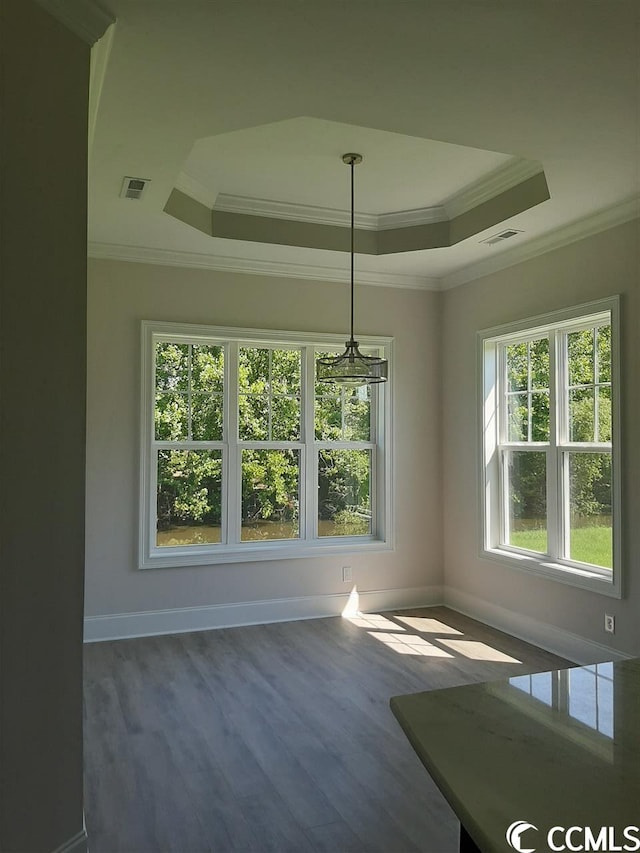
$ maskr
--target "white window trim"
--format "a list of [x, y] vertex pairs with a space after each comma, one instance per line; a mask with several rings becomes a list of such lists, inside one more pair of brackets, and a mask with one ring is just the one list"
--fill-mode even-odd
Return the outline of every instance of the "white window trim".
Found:
[[[155, 337], [165, 335], [184, 337], [184, 342], [230, 341], [233, 348], [237, 343], [317, 347], [344, 347], [344, 335], [210, 326], [144, 320], [141, 324], [141, 376], [139, 512], [138, 568], [143, 569], [222, 564], [370, 552], [394, 550], [393, 411], [393, 339], [389, 337], [359, 335], [361, 348], [375, 348], [389, 361], [390, 377], [383, 390], [372, 387], [374, 393], [384, 393], [384, 403], [377, 407], [378, 420], [374, 427], [375, 476], [371, 481], [372, 502], [377, 521], [375, 536], [358, 536], [233, 544], [159, 548], [155, 544], [156, 471], [153, 462], [155, 392], [153, 370]], [[301, 470], [301, 507], [315, 500], [316, 479], [304, 476]], [[229, 481], [228, 504], [239, 501], [238, 486], [229, 475], [229, 453], [223, 453], [223, 474]], [[233, 412], [238, 389], [231, 389], [228, 379], [228, 360], [226, 360], [224, 401], [229, 413]], [[303, 435], [314, 435], [314, 426], [312, 406], [303, 410]], [[307, 365], [302, 377], [303, 387], [313, 389], [315, 382], [313, 365]], [[341, 447], [339, 442], [319, 442], [312, 438], [306, 445], [317, 451], [324, 446]], [[228, 524], [228, 514], [223, 503], [222, 529]], [[224, 442], [208, 442], [214, 450]], [[353, 448], [356, 442], [349, 442], [344, 445]], [[304, 442], [288, 442], [287, 446]]]
[[[477, 337], [478, 440], [478, 504], [480, 508], [480, 557], [501, 563], [515, 569], [615, 598], [623, 598], [621, 530], [622, 510], [620, 412], [620, 347], [619, 296], [609, 298], [479, 331]], [[497, 456], [498, 438], [498, 402], [496, 395], [499, 345], [513, 340], [533, 339], [558, 326], [581, 328], [609, 313], [611, 322], [612, 431], [612, 507], [613, 567], [611, 572], [568, 560], [551, 560], [543, 555], [537, 556], [511, 546], [501, 545], [500, 526], [503, 514], [499, 511], [501, 473]], [[563, 509], [555, 505], [559, 489], [552, 489], [548, 495], [548, 517], [553, 512], [557, 518]], [[550, 371], [558, 371], [550, 348]], [[555, 428], [552, 413], [551, 430]]]

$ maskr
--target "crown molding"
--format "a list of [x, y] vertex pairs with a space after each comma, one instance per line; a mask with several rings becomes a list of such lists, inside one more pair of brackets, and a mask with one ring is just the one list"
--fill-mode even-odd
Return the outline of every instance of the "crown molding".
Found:
[[[239, 196], [221, 193], [217, 196], [213, 210], [217, 211], [272, 218], [306, 222], [318, 224], [345, 227], [350, 227], [350, 211], [316, 206]], [[378, 230], [378, 216], [374, 214], [360, 213], [356, 212], [354, 218], [356, 228], [367, 230]]]
[[567, 225], [493, 256], [470, 265], [454, 272], [440, 279], [440, 290], [451, 289], [479, 278], [547, 253], [630, 221], [640, 217], [640, 195], [635, 195], [596, 213], [586, 216]]
[[114, 16], [91, 0], [36, 0], [38, 4], [88, 44], [92, 45], [101, 38], [110, 25], [115, 22]]
[[[570, 244], [640, 217], [640, 195], [635, 195], [618, 204], [574, 222], [562, 228], [454, 272], [442, 278], [360, 270], [356, 274], [357, 284], [434, 291], [450, 289]], [[295, 278], [304, 280], [327, 281], [344, 283], [350, 281], [347, 268], [341, 268], [224, 256], [97, 242], [90, 242], [88, 249], [89, 257], [185, 268], [195, 268], [238, 273]]]
[[447, 212], [443, 206], [437, 206], [410, 210], [398, 211], [377, 215], [377, 230], [390, 230], [448, 221]]
[[[237, 196], [222, 193], [217, 196], [213, 210], [218, 211], [260, 216], [344, 227], [350, 227], [350, 211], [307, 205]], [[442, 206], [432, 207], [378, 214], [354, 213], [355, 226], [360, 229], [378, 231], [433, 223], [447, 220], [447, 214]]]
[[506, 164], [473, 182], [448, 198], [442, 203], [448, 219], [452, 219], [471, 210], [543, 171], [542, 165], [536, 161], [515, 158]]
[[[237, 273], [293, 278], [318, 281], [349, 283], [350, 277], [349, 269], [307, 264], [301, 264], [198, 253], [98, 242], [90, 242], [88, 246], [88, 257], [187, 268], [195, 268]], [[430, 277], [392, 273], [379, 273], [375, 271], [356, 270], [356, 283], [362, 285], [433, 291], [440, 290], [440, 279]]]

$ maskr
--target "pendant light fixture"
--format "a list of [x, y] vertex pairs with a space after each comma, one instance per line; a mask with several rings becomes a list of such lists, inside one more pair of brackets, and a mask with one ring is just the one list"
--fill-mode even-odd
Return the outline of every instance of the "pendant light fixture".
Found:
[[358, 341], [354, 340], [354, 167], [363, 161], [362, 155], [355, 153], [343, 154], [342, 161], [351, 168], [351, 269], [350, 282], [351, 310], [350, 339], [346, 342], [344, 351], [340, 356], [321, 358], [317, 360], [316, 373], [317, 381], [354, 387], [385, 382], [388, 377], [388, 361], [379, 357], [363, 355], [359, 350]]

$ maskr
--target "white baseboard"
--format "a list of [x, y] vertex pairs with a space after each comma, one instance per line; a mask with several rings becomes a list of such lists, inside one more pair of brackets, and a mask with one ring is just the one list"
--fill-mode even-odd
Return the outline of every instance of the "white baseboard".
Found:
[[[110, 614], [85, 618], [85, 642], [94, 642], [260, 624], [319, 618], [341, 615], [349, 601], [350, 592], [345, 593], [138, 612]], [[359, 591], [357, 609], [367, 612], [438, 605], [442, 604], [483, 623], [579, 664], [585, 664], [629, 657], [620, 651], [476, 597], [451, 587], [425, 586], [425, 587]], [[84, 847], [63, 846], [57, 853], [83, 853]], [[75, 838], [70, 843], [79, 843]]]
[[625, 659], [631, 657], [617, 650], [549, 624], [475, 597], [454, 588], [444, 586], [444, 604], [448, 607], [517, 638], [582, 665], [607, 661]]
[[[340, 615], [350, 600], [350, 592], [336, 594], [268, 600], [128, 613], [110, 614], [85, 618], [85, 642], [91, 642], [216, 629], [220, 628], [317, 618]], [[442, 603], [442, 587], [438, 586], [362, 591], [358, 591], [358, 608], [364, 612], [435, 605]]]
[[82, 829], [81, 831], [57, 848], [53, 853], [87, 853], [87, 837], [86, 830]]

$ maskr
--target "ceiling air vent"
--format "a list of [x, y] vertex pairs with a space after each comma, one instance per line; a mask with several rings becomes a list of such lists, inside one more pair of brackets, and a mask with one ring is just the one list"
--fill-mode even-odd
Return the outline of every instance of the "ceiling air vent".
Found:
[[508, 229], [496, 235], [494, 235], [484, 240], [480, 241], [486, 245], [494, 245], [503, 241], [511, 238], [523, 232], [520, 230]]
[[123, 180], [122, 188], [120, 193], [120, 197], [134, 200], [138, 200], [141, 198], [146, 186], [150, 181], [149, 179], [145, 179], [133, 177], [125, 176]]

